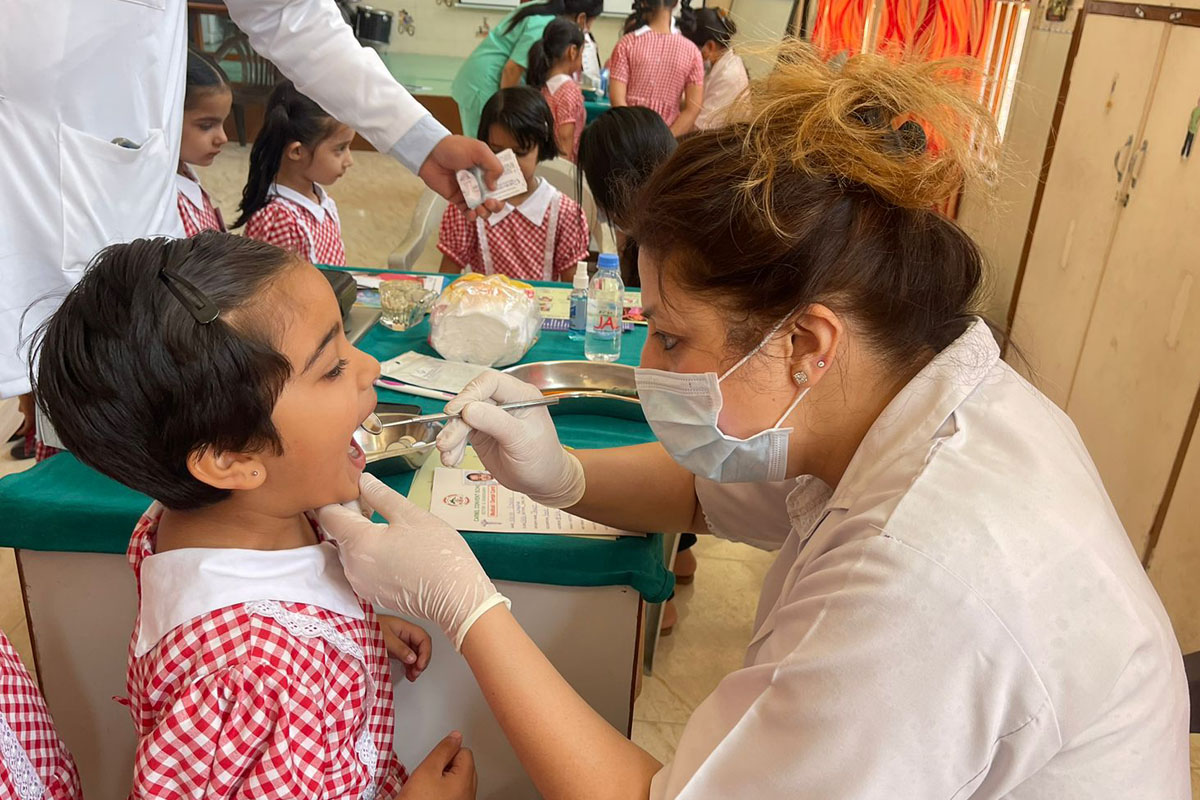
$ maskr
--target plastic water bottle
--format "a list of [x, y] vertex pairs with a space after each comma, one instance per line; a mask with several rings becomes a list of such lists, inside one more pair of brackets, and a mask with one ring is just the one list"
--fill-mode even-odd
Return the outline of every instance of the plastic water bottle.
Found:
[[587, 292], [587, 326], [585, 340], [585, 355], [588, 360], [610, 362], [615, 361], [620, 357], [624, 290], [624, 285], [619, 272], [619, 262], [616, 254], [604, 253], [599, 256], [598, 269], [589, 284]]
[[573, 279], [573, 289], [569, 297], [570, 306], [568, 336], [571, 341], [581, 341], [585, 339], [587, 324], [587, 308], [588, 286], [587, 263], [582, 261], [577, 264], [577, 269]]

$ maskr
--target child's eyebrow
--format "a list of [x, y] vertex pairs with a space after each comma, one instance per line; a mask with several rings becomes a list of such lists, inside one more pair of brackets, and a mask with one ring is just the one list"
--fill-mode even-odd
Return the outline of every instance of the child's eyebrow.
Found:
[[337, 322], [328, 330], [319, 344], [315, 351], [308, 359], [302, 371], [302, 374], [307, 372], [320, 357], [326, 348], [339, 333], [342, 329], [341, 323]]

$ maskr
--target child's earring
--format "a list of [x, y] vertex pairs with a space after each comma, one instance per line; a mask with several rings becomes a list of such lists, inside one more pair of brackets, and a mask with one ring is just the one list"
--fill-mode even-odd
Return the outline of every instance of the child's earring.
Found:
[[809, 377], [805, 371], [801, 370], [793, 374], [793, 379], [797, 385], [803, 385], [809, 381]]
[[255, 470], [251, 473], [253, 477], [258, 477], [259, 475], [259, 471], [257, 470]]

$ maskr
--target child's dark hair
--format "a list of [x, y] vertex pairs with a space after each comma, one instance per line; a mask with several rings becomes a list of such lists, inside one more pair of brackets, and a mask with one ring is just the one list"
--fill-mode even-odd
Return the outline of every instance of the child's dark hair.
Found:
[[526, 82], [529, 86], [540, 89], [546, 84], [550, 71], [564, 56], [570, 46], [583, 47], [584, 37], [582, 29], [574, 22], [568, 19], [556, 18], [549, 23], [544, 31], [542, 39], [532, 45], [529, 52]]
[[[175, 510], [195, 509], [218, 502], [231, 493], [196, 480], [188, 470], [189, 457], [206, 449], [227, 452], [267, 449], [280, 453], [282, 444], [270, 416], [293, 367], [276, 348], [270, 314], [261, 302], [264, 288], [299, 259], [280, 248], [240, 236], [209, 231], [189, 239], [154, 238], [113, 245], [100, 252], [63, 303], [35, 335], [32, 378], [38, 403], [67, 447], [80, 461]], [[163, 267], [204, 294], [220, 310], [217, 319], [202, 325], [168, 286]]]
[[623, 29], [624, 34], [632, 32], [643, 26], [648, 24], [656, 11], [666, 8], [673, 8], [678, 0], [634, 0], [632, 12], [626, 18]]
[[603, 0], [550, 0], [546, 2], [528, 2], [521, 6], [519, 10], [508, 22], [505, 32], [511, 32], [519, 24], [530, 16], [541, 15], [547, 15], [574, 19], [580, 14], [584, 14], [586, 18], [593, 19], [599, 16], [603, 10]]
[[706, 7], [696, 10], [691, 8], [691, 0], [682, 0], [678, 24], [680, 32], [700, 49], [711, 40], [724, 49], [729, 46], [733, 35], [737, 34], [737, 27], [730, 15], [723, 7]]
[[248, 177], [239, 209], [241, 214], [232, 227], [237, 228], [245, 224], [252, 215], [267, 204], [270, 187], [275, 180], [285, 150], [291, 142], [299, 142], [306, 147], [312, 148], [334, 131], [338, 123], [315, 102], [297, 91], [292, 81], [283, 81], [274, 88], [267, 102], [262, 127], [255, 139], [251, 153]]
[[191, 110], [201, 97], [208, 93], [216, 91], [230, 91], [228, 79], [220, 68], [205, 55], [189, 48], [187, 52], [187, 61], [185, 85], [184, 110]]
[[523, 152], [536, 147], [538, 151], [538, 161], [547, 161], [559, 155], [554, 133], [554, 120], [551, 110], [539, 90], [527, 86], [518, 86], [500, 90], [489, 99], [482, 111], [477, 138], [486, 142], [492, 125], [500, 125], [512, 134]]
[[[669, 128], [657, 112], [643, 107], [627, 106], [608, 110], [585, 128], [580, 139], [578, 159], [578, 182], [586, 178], [597, 206], [611, 220], [623, 227], [628, 226], [627, 211], [630, 198], [657, 167], [668, 159], [678, 145]], [[576, 195], [582, 197], [582, 185]]]

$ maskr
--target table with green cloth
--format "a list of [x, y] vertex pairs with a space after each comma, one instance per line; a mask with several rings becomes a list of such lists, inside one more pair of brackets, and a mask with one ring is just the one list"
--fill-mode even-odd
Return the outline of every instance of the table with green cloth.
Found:
[[[124, 553], [134, 525], [150, 499], [87, 467], [67, 453], [52, 457], [27, 471], [0, 479], [0, 546], [41, 551]], [[489, 575], [495, 579], [566, 586], [632, 586], [651, 604], [667, 599], [673, 588], [673, 577], [665, 565], [660, 535], [609, 540], [511, 533], [467, 533], [465, 537]], [[562, 441], [567, 446], [583, 449], [644, 443], [654, 438], [645, 422], [588, 415], [559, 415], [554, 418]], [[382, 361], [409, 350], [434, 356], [438, 355], [428, 344], [429, 320], [408, 331], [396, 332], [377, 324], [357, 345]], [[565, 332], [543, 331], [539, 340], [522, 362], [583, 359], [582, 342], [571, 342]], [[621, 363], [636, 364], [647, 333], [643, 325], [623, 335]], [[379, 389], [379, 401], [416, 404], [426, 412], [440, 411], [445, 402]], [[385, 481], [400, 492], [408, 492], [414, 472], [384, 477]], [[538, 282], [539, 286], [564, 285]]]

